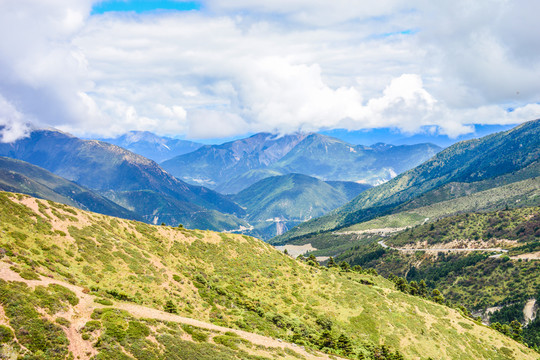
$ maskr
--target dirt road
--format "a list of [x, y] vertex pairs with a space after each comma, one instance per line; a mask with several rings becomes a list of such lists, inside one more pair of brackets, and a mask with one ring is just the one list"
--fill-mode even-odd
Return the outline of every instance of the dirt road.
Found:
[[[96, 354], [96, 350], [92, 346], [90, 342], [83, 340], [79, 331], [90, 318], [90, 316], [95, 308], [99, 308], [103, 306], [94, 302], [95, 296], [84, 293], [83, 288], [61, 281], [41, 276], [41, 280], [28, 280], [21, 278], [19, 274], [10, 269], [10, 264], [0, 260], [0, 279], [8, 281], [16, 281], [23, 282], [32, 287], [39, 285], [46, 286], [50, 284], [59, 284], [73, 291], [79, 298], [79, 304], [67, 313], [57, 315], [67, 318], [71, 322], [71, 326], [65, 330], [70, 342], [70, 346], [69, 350], [73, 352], [75, 358], [82, 359], [89, 359]], [[313, 354], [307, 351], [302, 347], [295, 344], [285, 342], [281, 340], [236, 329], [227, 328], [198, 320], [168, 313], [155, 309], [127, 302], [115, 302], [113, 307], [127, 311], [134, 317], [176, 322], [214, 331], [225, 332], [233, 332], [245, 339], [256, 345], [275, 348], [288, 348], [303, 356], [307, 359], [322, 360], [339, 359], [335, 355], [331, 358], [326, 354], [321, 353]]]

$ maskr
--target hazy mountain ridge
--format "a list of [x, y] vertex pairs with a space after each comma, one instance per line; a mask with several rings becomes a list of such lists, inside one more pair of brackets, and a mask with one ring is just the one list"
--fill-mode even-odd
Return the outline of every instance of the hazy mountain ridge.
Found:
[[0, 190], [27, 194], [33, 196], [58, 202], [107, 215], [115, 216], [130, 219], [141, 220], [140, 216], [124, 208], [104, 197], [92, 191], [77, 184], [55, 175], [46, 170], [23, 161], [4, 157], [0, 157]]
[[265, 240], [280, 234], [281, 229], [288, 229], [313, 217], [320, 216], [342, 205], [363, 191], [371, 187], [370, 185], [347, 182], [325, 182], [313, 177], [301, 174], [290, 174], [279, 176], [269, 177], [259, 181], [230, 198], [246, 209], [245, 219], [256, 228], [250, 233]]
[[306, 134], [299, 134], [279, 136], [267, 133], [259, 133], [247, 138], [218, 145], [206, 145], [191, 153], [179, 156], [162, 163], [163, 167], [173, 175], [187, 182], [200, 184], [213, 188], [218, 188], [222, 192], [228, 192], [218, 186], [251, 170], [265, 168], [281, 158], [302, 140], [305, 138]]
[[147, 131], [132, 131], [114, 138], [104, 138], [99, 140], [119, 146], [135, 153], [141, 155], [158, 163], [172, 158], [176, 156], [188, 153], [194, 151], [204, 145], [202, 144], [186, 140], [175, 139], [168, 137], [157, 135]]
[[390, 145], [371, 147], [348, 144], [338, 139], [314, 133], [279, 136], [264, 133], [260, 133], [245, 139], [230, 142], [220, 145], [208, 145], [188, 154], [182, 155], [161, 163], [165, 169], [186, 182], [203, 184], [224, 193], [236, 193], [264, 178], [273, 175], [299, 173], [325, 180], [364, 182], [374, 184], [387, 181], [401, 172], [421, 163], [441, 150], [438, 146], [430, 144], [395, 146]]
[[[96, 140], [83, 140], [64, 133], [52, 130], [35, 130], [28, 137], [9, 144], [0, 144], [0, 155], [20, 159], [44, 168], [58, 175], [101, 193], [114, 201], [121, 199], [121, 206], [135, 210], [137, 200], [129, 196], [131, 192], [151, 191], [168, 200], [169, 204], [175, 204], [176, 219], [190, 221], [196, 228], [199, 224], [191, 222], [193, 210], [203, 213], [213, 214], [205, 209], [231, 214], [230, 220], [234, 219], [234, 214], [242, 214], [243, 210], [226, 197], [211, 190], [185, 183], [175, 178], [166, 172], [155, 162], [117, 146]], [[152, 208], [144, 208], [139, 215], [146, 218], [153, 216], [156, 222], [161, 222], [159, 214]], [[230, 228], [236, 228], [245, 222], [237, 219], [237, 224]], [[224, 230], [215, 225], [209, 229]], [[204, 221], [213, 223], [211, 217]]]
[[[378, 216], [387, 214], [397, 207], [436, 189], [452, 182], [473, 183], [491, 179], [523, 170], [528, 167], [534, 167], [538, 162], [540, 154], [540, 120], [535, 120], [523, 124], [508, 131], [490, 135], [480, 139], [460, 142], [442, 151], [426, 162], [400, 175], [386, 183], [364, 192], [347, 204], [328, 215], [303, 223], [276, 241], [283, 242], [289, 239], [320, 231], [324, 231], [347, 226], [372, 219]], [[535, 177], [534, 173], [527, 173], [527, 177]]]

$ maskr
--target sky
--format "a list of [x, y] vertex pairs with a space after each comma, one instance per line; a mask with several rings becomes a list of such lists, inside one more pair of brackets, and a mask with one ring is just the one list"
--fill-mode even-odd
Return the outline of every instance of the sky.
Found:
[[0, 0], [0, 141], [9, 142], [26, 135], [35, 127], [53, 127], [84, 137], [112, 137], [130, 130], [147, 130], [158, 134], [194, 139], [232, 138], [261, 131], [284, 133], [303, 131], [386, 134], [407, 138], [440, 137], [458, 139], [469, 136], [481, 129], [502, 127], [540, 118], [540, 29], [536, 17], [540, 10], [540, 2], [533, 0], [407, 0], [358, 1], [354, 0], [206, 0], [200, 1], [144, 0]]

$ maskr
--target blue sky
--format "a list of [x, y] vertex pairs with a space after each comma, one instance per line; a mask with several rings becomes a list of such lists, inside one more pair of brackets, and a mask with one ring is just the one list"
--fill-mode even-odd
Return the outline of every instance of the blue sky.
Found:
[[132, 11], [138, 13], [150, 11], [161, 10], [184, 11], [199, 10], [201, 9], [201, 3], [194, 1], [183, 1], [161, 0], [152, 1], [138, 0], [125, 1], [119, 0], [112, 1], [103, 1], [95, 4], [92, 8], [92, 14], [101, 14], [114, 11]]
[[113, 137], [131, 130], [151, 131], [158, 134], [191, 139], [232, 139], [259, 132], [279, 133], [333, 131], [356, 143], [371, 143], [390, 138], [392, 143], [433, 138], [433, 142], [443, 144], [475, 135], [481, 130], [509, 126], [540, 117], [540, 40], [536, 14], [540, 13], [540, 2], [531, 0], [460, 2], [454, 1], [395, 0], [376, 2], [341, 0], [276, 0], [132, 1], [57, 0], [53, 1], [0, 1], [0, 142], [26, 135], [32, 127], [54, 127], [83, 137]]

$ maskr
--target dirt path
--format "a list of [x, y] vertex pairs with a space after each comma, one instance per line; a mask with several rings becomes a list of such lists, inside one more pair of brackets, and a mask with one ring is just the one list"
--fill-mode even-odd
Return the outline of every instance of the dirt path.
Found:
[[[10, 264], [0, 260], [0, 278], [7, 281], [16, 281], [23, 282], [32, 287], [39, 285], [46, 286], [50, 284], [56, 284], [64, 286], [74, 292], [79, 297], [79, 304], [68, 312], [56, 314], [67, 319], [71, 322], [71, 326], [66, 329], [66, 334], [70, 342], [69, 350], [72, 351], [76, 359], [89, 359], [96, 354], [96, 349], [92, 347], [91, 343], [83, 340], [79, 331], [90, 318], [90, 316], [95, 308], [101, 308], [103, 306], [94, 302], [95, 296], [83, 293], [83, 288], [61, 281], [41, 276], [41, 280], [28, 280], [21, 278], [19, 274], [10, 269]], [[176, 322], [214, 331], [225, 332], [233, 332], [245, 339], [256, 345], [275, 348], [290, 349], [303, 356], [307, 359], [321, 360], [340, 359], [335, 356], [330, 357], [322, 353], [313, 354], [306, 351], [303, 347], [277, 339], [243, 331], [219, 326], [194, 319], [168, 313], [159, 310], [125, 302], [115, 302], [113, 307], [127, 311], [134, 317]]]
[[523, 312], [525, 324], [528, 324], [534, 320], [536, 316], [536, 309], [537, 311], [536, 304], [536, 299], [529, 299], [525, 305]]
[[496, 252], [507, 253], [509, 250], [498, 248], [418, 248], [414, 249], [410, 248], [396, 248], [385, 244], [383, 239], [377, 243], [385, 248], [406, 252], [416, 252], [420, 251], [431, 252], [470, 252], [475, 251], [492, 252]]
[[332, 234], [339, 235], [345, 235], [356, 234], [360, 235], [365, 234], [371, 234], [384, 236], [407, 229], [407, 227], [401, 227], [399, 228], [381, 228], [373, 229], [359, 230], [355, 230], [340, 232], [335, 232]]

